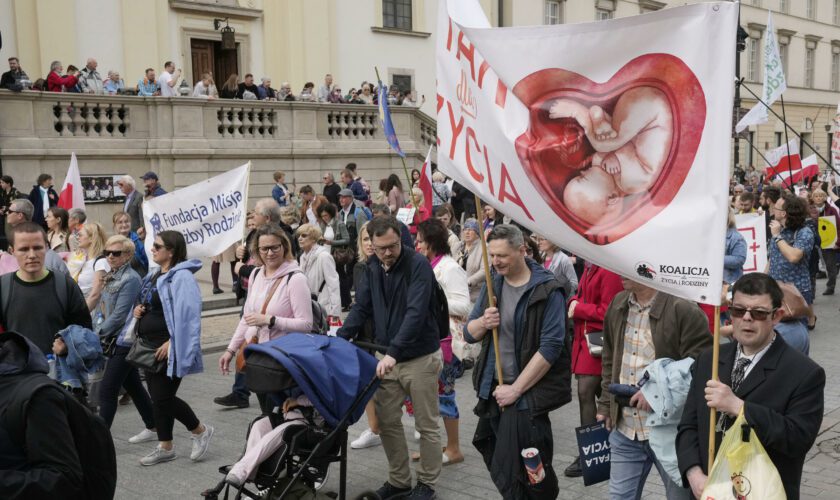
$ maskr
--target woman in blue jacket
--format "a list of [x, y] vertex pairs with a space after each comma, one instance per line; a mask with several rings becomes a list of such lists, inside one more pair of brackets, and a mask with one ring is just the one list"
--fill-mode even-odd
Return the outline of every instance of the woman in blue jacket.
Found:
[[[157, 348], [155, 358], [161, 365], [158, 369], [146, 370], [146, 380], [152, 400], [155, 424], [159, 443], [155, 450], [140, 461], [142, 465], [148, 466], [176, 459], [172, 432], [176, 418], [192, 433], [193, 444], [190, 459], [197, 462], [205, 455], [214, 431], [213, 426], [202, 424], [188, 404], [175, 396], [183, 378], [187, 375], [202, 372], [203, 368], [200, 346], [201, 322], [201, 297], [199, 287], [193, 274], [201, 268], [201, 262], [197, 260], [187, 260], [186, 242], [182, 234], [176, 231], [163, 231], [155, 237], [152, 252], [152, 259], [161, 269], [146, 277], [140, 291], [140, 303], [134, 308], [134, 316], [137, 320], [137, 337]], [[166, 363], [165, 370], [162, 365], [165, 359]]]

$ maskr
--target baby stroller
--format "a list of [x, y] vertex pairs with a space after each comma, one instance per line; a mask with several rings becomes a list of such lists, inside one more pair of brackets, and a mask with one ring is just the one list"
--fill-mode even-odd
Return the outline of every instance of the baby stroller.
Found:
[[[246, 382], [249, 389], [262, 397], [288, 394], [290, 390], [299, 389], [311, 403], [313, 410], [322, 417], [322, 425], [314, 425], [312, 420], [305, 424], [288, 427], [283, 433], [283, 442], [273, 454], [259, 464], [252, 479], [240, 486], [232, 485], [225, 478], [214, 488], [201, 493], [207, 498], [217, 499], [223, 490], [225, 500], [234, 489], [234, 498], [282, 499], [288, 495], [300, 496], [301, 488], [307, 488], [314, 498], [315, 484], [325, 482], [329, 465], [339, 461], [340, 469], [338, 499], [345, 500], [347, 461], [347, 428], [360, 418], [368, 401], [378, 387], [376, 372], [377, 359], [343, 339], [314, 334], [293, 333], [266, 343], [249, 345], [245, 350], [246, 366]], [[282, 422], [282, 417], [272, 413], [269, 417], [273, 428]], [[223, 466], [218, 471], [227, 475], [232, 466]], [[249, 424], [249, 435], [253, 426], [263, 415]]]

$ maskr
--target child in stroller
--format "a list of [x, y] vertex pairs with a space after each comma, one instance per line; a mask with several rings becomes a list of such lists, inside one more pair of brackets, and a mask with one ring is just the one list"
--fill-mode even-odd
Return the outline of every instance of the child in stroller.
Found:
[[250, 425], [245, 454], [230, 469], [225, 478], [228, 483], [238, 487], [244, 485], [247, 480], [253, 480], [257, 471], [257, 467], [274, 454], [283, 446], [287, 446], [288, 441], [284, 439], [287, 430], [309, 426], [314, 426], [320, 429], [324, 429], [324, 420], [313, 407], [308, 397], [304, 393], [296, 397], [290, 397], [283, 402], [282, 407], [274, 409], [280, 411], [282, 416], [278, 415], [276, 411], [269, 415], [260, 417]]
[[[378, 385], [375, 370], [377, 362], [374, 357], [343, 339], [321, 335], [293, 333], [265, 343], [249, 345], [246, 349], [246, 383], [249, 389], [259, 395], [264, 414], [252, 422], [248, 434], [246, 451], [236, 464], [220, 468], [225, 477], [216, 487], [201, 494], [208, 498], [218, 498], [219, 493], [235, 488], [237, 500], [245, 495], [252, 498], [315, 498], [316, 485], [325, 483], [330, 462], [339, 462], [340, 469], [338, 497], [343, 500], [345, 496], [347, 461], [347, 428], [359, 419]], [[255, 493], [246, 488], [250, 480], [259, 491]], [[267, 399], [271, 404], [262, 404]]]

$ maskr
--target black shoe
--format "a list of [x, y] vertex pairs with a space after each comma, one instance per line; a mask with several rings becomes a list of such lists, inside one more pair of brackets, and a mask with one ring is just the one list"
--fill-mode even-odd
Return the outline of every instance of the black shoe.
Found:
[[343, 306], [341, 310], [343, 312], [349, 312], [351, 308], [350, 306]]
[[834, 293], [834, 289], [832, 288], [828, 288], [821, 294], [825, 296], [833, 295]]
[[385, 500], [405, 498], [414, 491], [410, 488], [399, 488], [392, 485], [388, 482], [385, 482], [382, 487], [377, 490], [376, 489], [376, 493], [381, 500]]
[[249, 400], [232, 393], [222, 397], [218, 397], [214, 398], [214, 403], [225, 407], [240, 408], [249, 408]]
[[224, 293], [225, 292], [221, 289], [217, 287], [214, 287], [212, 293], [215, 295]]
[[572, 463], [564, 470], [564, 475], [571, 478], [580, 477], [582, 476], [582, 470], [580, 464], [580, 457], [576, 457]]
[[827, 278], [827, 276], [826, 272], [822, 271], [817, 271], [816, 276], [815, 274], [816, 279], [823, 279]]
[[435, 491], [429, 486], [422, 482], [418, 482], [416, 486], [412, 489], [410, 494], [407, 498], [410, 500], [432, 500], [436, 498]]
[[119, 400], [119, 405], [122, 406], [128, 405], [132, 403], [132, 401], [131, 396], [127, 393], [126, 392]]

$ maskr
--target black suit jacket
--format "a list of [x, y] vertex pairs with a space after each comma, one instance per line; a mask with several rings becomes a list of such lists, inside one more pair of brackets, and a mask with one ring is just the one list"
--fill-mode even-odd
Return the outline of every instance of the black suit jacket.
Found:
[[[772, 345], [746, 377], [735, 394], [744, 401], [744, 415], [778, 470], [788, 498], [797, 500], [805, 456], [815, 441], [823, 418], [825, 375], [824, 369], [803, 354], [787, 345], [778, 334]], [[712, 351], [707, 349], [697, 360], [692, 368], [693, 378], [676, 438], [678, 464], [685, 486], [689, 485], [685, 474], [692, 466], [699, 465], [707, 475], [709, 423], [709, 409], [706, 405], [704, 393], [705, 384], [711, 377]], [[736, 342], [720, 346], [719, 375], [721, 382], [731, 386], [731, 374], [736, 353]], [[722, 433], [718, 433], [715, 441], [718, 448], [722, 439]]]

